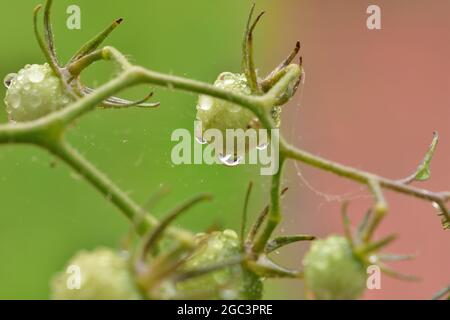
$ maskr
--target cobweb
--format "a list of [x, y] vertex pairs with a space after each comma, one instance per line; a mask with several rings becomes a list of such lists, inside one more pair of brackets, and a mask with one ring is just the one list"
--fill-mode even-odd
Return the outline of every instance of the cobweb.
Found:
[[[369, 198], [371, 197], [366, 193], [366, 189], [364, 186], [360, 186], [357, 188], [348, 192], [341, 194], [332, 194], [321, 191], [310, 183], [303, 173], [298, 162], [299, 161], [294, 161], [294, 167], [296, 175], [299, 179], [297, 182], [300, 187], [305, 186], [309, 190], [319, 197], [325, 200], [319, 204], [319, 209], [323, 206], [325, 202], [334, 202], [341, 203], [358, 199]], [[299, 96], [297, 100], [298, 101], [294, 112], [294, 119], [298, 119], [300, 116], [301, 109], [304, 108], [303, 101], [303, 97], [304, 89], [306, 81], [306, 73], [303, 67], [302, 81], [299, 90]], [[298, 126], [292, 125], [289, 133], [291, 141], [295, 141], [295, 137], [298, 137], [300, 133], [297, 130]]]

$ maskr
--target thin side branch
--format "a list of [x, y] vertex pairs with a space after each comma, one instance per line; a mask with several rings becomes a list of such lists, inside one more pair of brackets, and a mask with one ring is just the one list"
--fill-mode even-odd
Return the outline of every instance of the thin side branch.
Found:
[[[301, 68], [296, 65], [290, 65], [285, 68], [285, 73], [273, 87], [263, 96], [252, 96], [233, 93], [202, 82], [175, 76], [160, 73], [135, 66], [128, 62], [124, 55], [112, 47], [106, 47], [98, 52], [97, 59], [112, 60], [118, 63], [122, 70], [119, 75], [90, 94], [82, 98], [65, 108], [33, 122], [11, 125], [0, 125], [0, 142], [32, 143], [48, 149], [62, 159], [80, 174], [109, 199], [131, 219], [137, 214], [142, 213], [142, 208], [134, 203], [130, 198], [77, 152], [60, 140], [66, 128], [77, 119], [93, 109], [105, 100], [124, 89], [143, 83], [199, 94], [204, 94], [238, 104], [251, 111], [259, 118], [263, 128], [271, 129], [275, 126], [270, 114], [270, 109], [277, 104], [279, 98], [292, 82], [297, 80], [301, 73]], [[287, 158], [293, 159], [334, 174], [369, 186], [377, 197], [379, 215], [386, 203], [380, 196], [382, 188], [394, 191], [436, 203], [440, 209], [443, 222], [448, 224], [450, 220], [446, 203], [450, 198], [450, 192], [434, 192], [413, 187], [397, 181], [392, 180], [336, 163], [295, 148], [288, 144], [280, 136], [280, 170], [273, 178], [270, 209], [265, 220], [266, 224], [254, 246], [255, 252], [263, 252], [265, 246], [281, 219], [280, 204], [279, 200], [282, 166]], [[193, 239], [184, 232], [178, 230], [173, 232], [179, 239]], [[157, 222], [152, 218], [148, 225], [155, 226]], [[39, 10], [39, 6], [35, 11], [35, 19]]]
[[447, 192], [432, 192], [428, 190], [418, 188], [401, 183], [397, 181], [382, 177], [337, 163], [330, 161], [318, 156], [313, 155], [305, 151], [297, 149], [287, 144], [281, 140], [283, 144], [280, 149], [283, 154], [289, 158], [299, 161], [317, 168], [354, 181], [369, 186], [371, 180], [377, 181], [382, 188], [390, 190], [407, 195], [432, 202], [438, 203], [442, 210], [442, 216], [444, 221], [450, 221], [450, 215], [445, 205], [445, 204], [450, 198]]

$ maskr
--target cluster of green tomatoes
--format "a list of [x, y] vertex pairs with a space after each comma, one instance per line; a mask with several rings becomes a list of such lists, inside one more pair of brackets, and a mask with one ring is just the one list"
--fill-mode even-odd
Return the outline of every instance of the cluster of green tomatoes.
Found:
[[[148, 292], [145, 282], [132, 266], [132, 257], [124, 252], [106, 248], [99, 248], [92, 251], [80, 251], [68, 262], [67, 267], [75, 265], [79, 267], [81, 280], [79, 288], [70, 288], [67, 283], [72, 275], [64, 270], [52, 280], [52, 298], [57, 299], [133, 299], [156, 298], [166, 299], [195, 296], [196, 291], [202, 297], [201, 288], [210, 288], [206, 297], [220, 299], [258, 299], [262, 297], [263, 280], [261, 276], [247, 269], [244, 263], [226, 267], [189, 279], [175, 280], [170, 277], [161, 277], [160, 282]], [[350, 299], [359, 297], [365, 289], [367, 262], [355, 255], [346, 239], [338, 236], [333, 236], [326, 239], [314, 241], [309, 252], [303, 260], [305, 281], [308, 289], [316, 299]], [[5, 100], [9, 119], [14, 122], [21, 122], [34, 120], [65, 107], [72, 101], [49, 66], [45, 64], [27, 66], [16, 74], [8, 75], [4, 82], [8, 89]], [[198, 244], [185, 260], [177, 271], [192, 272], [200, 266], [203, 268], [223, 262], [232, 257], [243, 253], [237, 234], [230, 230], [197, 235]], [[210, 98], [208, 108], [199, 108], [198, 117], [203, 120], [207, 128], [218, 128], [222, 130], [229, 128], [247, 127], [256, 117], [249, 111], [218, 99]], [[243, 94], [252, 94], [244, 75], [227, 73], [220, 75], [214, 85]], [[198, 105], [206, 104], [202, 95]]]
[[[69, 261], [66, 268], [54, 277], [51, 285], [52, 297], [56, 299], [178, 299], [182, 298], [235, 299], [262, 299], [265, 275], [249, 265], [248, 260], [252, 253], [243, 245], [244, 241], [232, 230], [216, 231], [195, 236], [195, 241], [188, 246], [168, 240], [161, 228], [142, 241], [135, 252], [127, 252], [106, 248], [98, 248], [92, 251], [80, 251]], [[366, 270], [373, 252], [356, 249], [349, 237], [332, 236], [321, 240], [314, 240], [303, 260], [304, 271], [296, 273], [299, 278], [304, 278], [308, 292], [316, 299], [354, 299], [361, 296], [366, 286]], [[73, 77], [61, 78], [49, 64], [26, 66], [17, 73], [8, 75], [3, 82], [7, 88], [5, 100], [7, 114], [11, 123], [22, 123], [36, 120], [66, 107], [78, 98], [67, 92], [68, 85]], [[243, 74], [226, 72], [219, 75], [213, 86], [242, 95], [262, 94], [269, 91], [276, 83], [299, 50], [298, 43], [292, 54], [264, 79], [260, 79], [253, 68], [251, 58], [248, 53], [252, 38], [251, 33], [259, 17], [253, 25], [248, 24], [244, 48], [244, 70]], [[203, 95], [198, 98], [197, 119], [202, 120], [204, 129], [257, 129], [261, 127], [259, 120], [252, 112], [238, 105], [219, 99]], [[277, 104], [273, 106], [271, 115], [275, 124], [279, 126], [281, 106], [293, 96], [301, 81], [301, 77], [292, 82]], [[78, 275], [79, 286], [74, 288], [68, 284]], [[81, 272], [77, 275], [67, 272], [74, 265]]]

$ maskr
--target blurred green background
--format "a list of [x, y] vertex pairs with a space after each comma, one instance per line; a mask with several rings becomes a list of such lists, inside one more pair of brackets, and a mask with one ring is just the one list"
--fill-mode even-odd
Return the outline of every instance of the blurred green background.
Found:
[[[0, 299], [47, 299], [49, 292], [49, 280], [77, 250], [93, 248], [97, 246], [118, 246], [130, 226], [117, 209], [61, 163], [52, 166], [54, 159], [43, 151], [31, 147], [5, 146], [0, 149]], [[70, 132], [69, 138], [82, 153], [105, 172], [135, 199], [142, 204], [162, 183], [172, 190], [153, 210], [156, 215], [160, 215], [184, 199], [198, 192], [208, 191], [215, 195], [214, 201], [194, 208], [189, 214], [176, 222], [195, 231], [201, 231], [216, 223], [228, 228], [238, 228], [245, 190], [249, 180], [257, 182], [251, 207], [253, 217], [266, 202], [267, 178], [260, 177], [257, 166], [240, 166], [232, 169], [222, 166], [173, 166], [170, 160], [172, 130], [179, 128], [188, 128], [193, 131], [196, 96], [155, 89], [155, 100], [162, 102], [159, 110], [97, 110], [81, 120]], [[243, 28], [252, 1], [235, 0], [219, 1], [204, 0], [186, 1], [153, 0], [149, 1], [119, 1], [57, 0], [52, 11], [58, 55], [65, 62], [83, 42], [100, 31], [115, 18], [122, 17], [126, 20], [113, 34], [107, 42], [129, 55], [132, 61], [152, 69], [211, 82], [221, 71], [239, 71], [241, 62], [240, 49]], [[40, 2], [29, 0], [2, 3], [0, 36], [5, 46], [0, 54], [0, 72], [2, 76], [17, 71], [28, 63], [43, 63], [44, 59], [35, 41], [32, 30], [32, 9]], [[259, 63], [272, 53], [265, 46], [278, 30], [277, 1], [257, 1], [258, 7], [273, 13], [259, 26], [256, 48]], [[101, 63], [92, 67], [83, 77], [86, 83], [94, 86], [99, 85], [114, 75], [113, 65]], [[73, 3], [81, 7], [81, 30], [68, 30], [66, 26], [66, 8]], [[139, 98], [148, 92], [148, 88], [142, 87], [122, 93], [122, 97]], [[0, 122], [7, 122], [5, 111], [0, 111]], [[267, 297], [279, 297], [276, 288]], [[4, 96], [5, 88], [2, 87], [0, 94]]]

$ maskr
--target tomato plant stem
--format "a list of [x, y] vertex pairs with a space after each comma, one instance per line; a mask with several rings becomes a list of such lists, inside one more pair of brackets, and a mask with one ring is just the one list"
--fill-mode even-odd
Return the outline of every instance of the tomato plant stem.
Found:
[[[133, 221], [142, 214], [142, 208], [104, 174], [85, 159], [74, 149], [62, 139], [64, 132], [74, 121], [92, 110], [106, 99], [122, 90], [139, 84], [146, 83], [176, 90], [207, 95], [237, 104], [252, 111], [259, 119], [263, 127], [267, 129], [276, 128], [269, 111], [275, 106], [292, 81], [301, 75], [302, 69], [296, 65], [288, 65], [284, 74], [266, 94], [257, 96], [238, 94], [198, 81], [157, 72], [130, 64], [123, 54], [111, 47], [106, 47], [97, 51], [93, 51], [90, 57], [74, 65], [75, 71], [97, 60], [112, 60], [119, 64], [121, 71], [118, 76], [67, 107], [33, 122], [2, 125], [0, 127], [0, 143], [31, 143], [49, 150], [61, 159], [82, 176], [129, 218]], [[403, 182], [386, 178], [337, 163], [311, 154], [290, 145], [280, 136], [280, 170], [273, 176], [270, 209], [265, 226], [252, 248], [257, 253], [262, 252], [282, 217], [280, 205], [280, 192], [282, 180], [282, 168], [286, 159], [292, 159], [368, 186], [378, 204], [382, 198], [381, 188], [387, 189], [433, 202], [439, 206], [445, 223], [450, 222], [449, 213], [445, 204], [450, 198], [449, 192], [434, 192], [410, 186]], [[171, 228], [167, 232], [181, 241], [192, 241], [192, 236], [187, 231]], [[147, 214], [146, 219], [138, 227], [140, 234], [159, 223], [155, 218]], [[374, 185], [381, 187], [374, 192]]]

